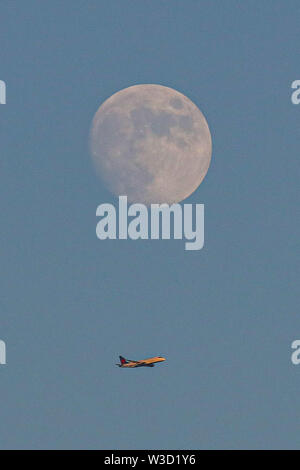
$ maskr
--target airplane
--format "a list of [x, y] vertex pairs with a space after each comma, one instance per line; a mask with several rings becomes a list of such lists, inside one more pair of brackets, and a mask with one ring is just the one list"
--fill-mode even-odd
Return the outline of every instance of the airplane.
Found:
[[162, 362], [166, 360], [164, 357], [159, 356], [146, 359], [138, 361], [131, 360], [127, 360], [123, 357], [119, 355], [120, 361], [120, 363], [116, 364], [118, 366], [124, 368], [148, 367], [154, 367], [155, 363]]

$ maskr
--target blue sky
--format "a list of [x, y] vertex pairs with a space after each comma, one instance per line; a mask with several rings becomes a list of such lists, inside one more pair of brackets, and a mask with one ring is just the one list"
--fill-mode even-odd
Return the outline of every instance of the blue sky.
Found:
[[[146, 0], [14, 2], [3, 0], [0, 6], [0, 78], [7, 84], [7, 104], [0, 107], [1, 193], [1, 294], [0, 338], [6, 341], [8, 365], [0, 368], [1, 399], [0, 424], [0, 447], [34, 449], [132, 449], [299, 448], [299, 370], [290, 361], [290, 343], [300, 336], [297, 247], [299, 239], [299, 107], [291, 104], [291, 82], [299, 78], [299, 2], [178, 1]], [[139, 83], [155, 83], [172, 87], [189, 97], [203, 112], [209, 124], [213, 142], [212, 163], [203, 184], [184, 202], [205, 204], [205, 247], [199, 252], [186, 252], [182, 241], [101, 241], [96, 238], [96, 207], [103, 202], [117, 202], [95, 176], [88, 149], [88, 135], [92, 117], [101, 103], [118, 90]], [[164, 354], [168, 361], [152, 369], [121, 370], [115, 366], [119, 353], [132, 359]]]

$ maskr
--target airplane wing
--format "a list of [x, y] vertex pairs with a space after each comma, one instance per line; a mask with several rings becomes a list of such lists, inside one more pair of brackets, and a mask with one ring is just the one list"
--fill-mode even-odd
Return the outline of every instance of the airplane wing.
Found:
[[148, 366], [151, 365], [144, 361], [134, 361], [128, 360], [128, 363], [126, 365], [127, 367], [132, 368], [140, 367], [144, 366]]
[[150, 367], [154, 367], [154, 363], [150, 363], [146, 361], [140, 361], [136, 363], [131, 367], [144, 367], [142, 366]]
[[137, 361], [130, 361], [127, 365], [127, 367], [134, 368], [139, 367], [144, 364]]

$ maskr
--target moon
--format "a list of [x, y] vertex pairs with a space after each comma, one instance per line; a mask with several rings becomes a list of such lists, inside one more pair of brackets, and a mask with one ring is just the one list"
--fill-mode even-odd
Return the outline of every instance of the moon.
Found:
[[204, 115], [192, 101], [181, 93], [169, 87], [153, 84], [142, 84], [129, 87], [115, 93], [100, 106], [93, 119], [90, 134], [90, 146], [92, 157], [96, 171], [108, 189], [115, 195], [126, 195], [129, 202], [149, 205], [153, 203], [165, 203], [170, 204], [182, 201], [194, 192], [202, 182], [210, 165], [212, 150], [212, 143], [210, 131]]

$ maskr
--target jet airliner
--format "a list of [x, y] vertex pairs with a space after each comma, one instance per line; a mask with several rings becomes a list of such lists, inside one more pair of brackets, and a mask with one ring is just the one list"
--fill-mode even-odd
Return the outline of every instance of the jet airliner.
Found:
[[118, 366], [124, 368], [146, 367], [154, 367], [155, 363], [161, 362], [165, 361], [165, 358], [160, 356], [150, 358], [142, 360], [137, 361], [133, 360], [128, 360], [121, 356], [119, 356], [120, 360], [120, 363], [116, 364]]

